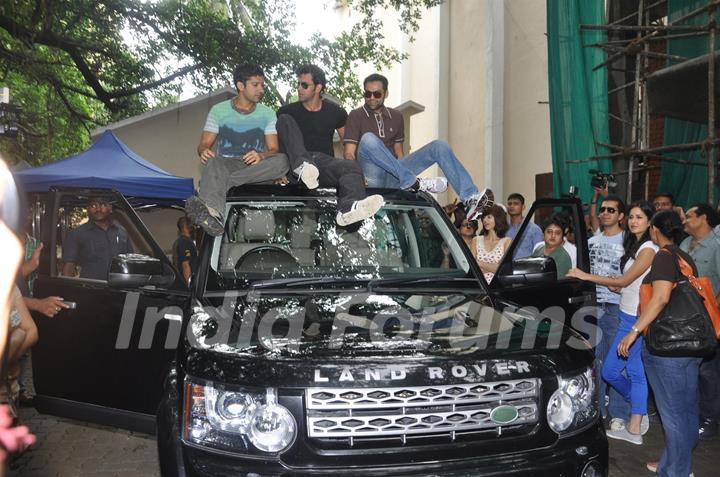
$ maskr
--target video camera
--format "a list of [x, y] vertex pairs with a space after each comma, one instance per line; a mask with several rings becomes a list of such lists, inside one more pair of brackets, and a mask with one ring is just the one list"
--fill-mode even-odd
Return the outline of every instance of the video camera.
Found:
[[603, 173], [599, 171], [594, 169], [590, 169], [588, 173], [592, 175], [591, 182], [591, 186], [595, 188], [604, 189], [607, 187], [616, 187], [617, 183], [614, 174], [610, 173]]

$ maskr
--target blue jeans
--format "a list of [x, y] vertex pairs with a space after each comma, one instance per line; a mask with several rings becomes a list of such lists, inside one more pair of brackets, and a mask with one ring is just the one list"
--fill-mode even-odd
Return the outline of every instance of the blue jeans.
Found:
[[[620, 357], [617, 352], [618, 345], [625, 335], [629, 333], [637, 317], [619, 310], [619, 325], [614, 339], [611, 344], [602, 369], [602, 376], [605, 381], [631, 404], [631, 414], [647, 414], [648, 391], [646, 377], [641, 355], [643, 344], [643, 336], [639, 336], [630, 348], [628, 358]], [[624, 369], [628, 376], [622, 373]]]
[[470, 175], [454, 154], [447, 142], [438, 140], [433, 141], [414, 152], [398, 160], [378, 137], [373, 133], [365, 133], [358, 144], [357, 157], [369, 187], [378, 187], [404, 189], [411, 187], [417, 179], [418, 174], [437, 163], [451, 185], [463, 202], [479, 191], [474, 184]]
[[[630, 415], [630, 404], [613, 388], [608, 386], [604, 379], [602, 379], [602, 371], [606, 358], [611, 350], [611, 345], [617, 333], [619, 322], [618, 314], [619, 312], [619, 305], [610, 303], [600, 303], [598, 325], [603, 334], [595, 350], [595, 362], [596, 382], [599, 395], [599, 400], [601, 411], [603, 417], [620, 418], [627, 421]], [[606, 394], [609, 398], [606, 402]]]
[[648, 380], [652, 388], [665, 435], [665, 446], [657, 470], [657, 475], [663, 477], [688, 477], [692, 470], [692, 452], [698, 441], [699, 420], [698, 397], [699, 368], [702, 358], [688, 357], [663, 357], [651, 355], [644, 346], [642, 357], [644, 362]]

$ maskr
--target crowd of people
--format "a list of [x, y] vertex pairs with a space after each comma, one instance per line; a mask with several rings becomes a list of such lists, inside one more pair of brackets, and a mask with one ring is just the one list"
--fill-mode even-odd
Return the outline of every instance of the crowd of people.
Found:
[[[708, 277], [716, 297], [720, 292], [720, 214], [708, 204], [696, 203], [684, 211], [675, 204], [671, 194], [657, 194], [652, 203], [639, 200], [626, 208], [623, 199], [596, 188], [586, 221], [591, 271], [587, 272], [576, 267], [576, 248], [570, 224], [562, 213], [552, 213], [539, 227], [530, 221], [514, 248], [513, 258], [550, 256], [556, 264], [558, 278], [573, 278], [593, 282], [596, 286], [599, 338], [595, 345], [597, 386], [602, 416], [608, 423], [607, 436], [641, 446], [650, 425], [650, 413], [657, 412], [665, 434], [665, 448], [658, 460], [646, 463], [648, 469], [662, 476], [692, 476], [692, 452], [698, 441], [712, 439], [717, 435], [720, 416], [720, 349], [707, 356], [682, 355], [670, 356], [654, 354], [644, 344], [644, 334], [675, 296], [671, 292], [688, 274], [680, 269], [678, 256], [688, 264], [694, 277]], [[515, 238], [523, 221], [524, 197], [515, 192], [507, 197], [506, 207], [494, 204], [478, 223], [448, 209], [462, 238], [471, 251], [486, 279], [490, 283], [510, 243], [510, 237]], [[644, 285], [649, 289], [644, 298], [640, 288]]]

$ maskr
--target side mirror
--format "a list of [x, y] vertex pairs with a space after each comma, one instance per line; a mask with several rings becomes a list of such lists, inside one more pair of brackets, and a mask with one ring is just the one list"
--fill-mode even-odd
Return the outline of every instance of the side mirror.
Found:
[[170, 271], [165, 271], [162, 262], [158, 259], [149, 256], [138, 254], [120, 254], [112, 259], [110, 265], [108, 275], [108, 282], [109, 286], [119, 288], [131, 288], [151, 285], [158, 286], [169, 286], [174, 282], [175, 278], [174, 274]]
[[540, 283], [551, 283], [557, 281], [557, 271], [555, 261], [550, 257], [541, 257], [533, 258], [527, 258], [517, 259], [507, 263], [498, 271], [497, 279], [501, 285], [539, 284]]

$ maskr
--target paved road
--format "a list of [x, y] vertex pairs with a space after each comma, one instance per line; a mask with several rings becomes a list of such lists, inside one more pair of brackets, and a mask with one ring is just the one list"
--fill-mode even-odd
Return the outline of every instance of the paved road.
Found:
[[132, 432], [39, 414], [33, 409], [23, 408], [20, 413], [21, 418], [38, 438], [38, 443], [11, 464], [12, 477], [148, 477], [159, 476], [157, 453], [154, 436]]
[[[155, 442], [153, 436], [38, 414], [34, 409], [21, 409], [21, 417], [38, 437], [38, 443], [11, 464], [13, 477], [144, 477], [159, 476]], [[654, 423], [645, 438], [645, 445], [637, 446], [619, 441], [610, 441], [610, 477], [649, 477], [654, 475], [645, 469], [645, 462], [659, 457], [663, 444], [662, 429]], [[696, 477], [715, 477], [718, 473], [720, 450], [720, 438], [710, 442], [701, 442], [694, 454], [694, 471]]]

